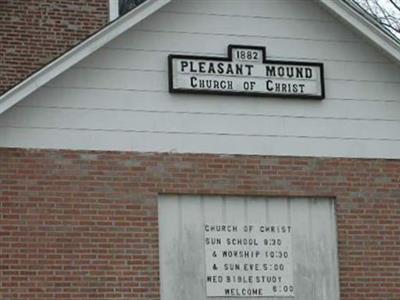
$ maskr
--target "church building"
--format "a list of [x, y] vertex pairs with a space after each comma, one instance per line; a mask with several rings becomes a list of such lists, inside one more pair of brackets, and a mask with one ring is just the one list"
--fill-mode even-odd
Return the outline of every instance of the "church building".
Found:
[[[85, 299], [184, 300], [400, 300], [400, 41], [347, 0], [147, 0], [122, 13], [115, 4], [108, 6], [111, 20], [107, 24], [85, 21], [89, 29], [77, 44], [0, 95], [0, 299], [9, 300], [81, 300]], [[87, 9], [83, 14], [106, 15], [100, 10]]]

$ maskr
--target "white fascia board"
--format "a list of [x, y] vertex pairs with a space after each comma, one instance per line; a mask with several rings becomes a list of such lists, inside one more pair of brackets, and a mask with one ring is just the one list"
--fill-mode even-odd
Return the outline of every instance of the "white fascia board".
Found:
[[80, 44], [76, 46], [35, 73], [11, 89], [0, 97], [0, 115], [30, 94], [48, 82], [97, 50], [113, 39], [126, 31], [170, 2], [172, 0], [148, 0], [133, 10], [110, 24]]
[[368, 17], [364, 16], [360, 13], [348, 3], [342, 0], [317, 0], [322, 4], [341, 18], [348, 23], [371, 41], [377, 46], [383, 50], [390, 56], [395, 59], [396, 63], [400, 63], [400, 45], [391, 37], [386, 33], [376, 24], [374, 20], [369, 20]]

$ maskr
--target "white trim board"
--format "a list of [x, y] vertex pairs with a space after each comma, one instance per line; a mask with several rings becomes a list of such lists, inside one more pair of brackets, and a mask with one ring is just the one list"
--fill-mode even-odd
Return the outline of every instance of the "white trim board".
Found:
[[383, 28], [371, 17], [364, 15], [355, 8], [354, 8], [352, 4], [346, 0], [318, 0], [324, 6], [363, 35], [396, 61], [400, 63], [400, 45], [389, 34], [385, 33]]
[[109, 21], [111, 22], [118, 18], [119, 16], [119, 0], [109, 0]]
[[[117, 19], [100, 31], [55, 60], [14, 87], [0, 97], [0, 114], [4, 112], [22, 100], [31, 93], [88, 56], [106, 44], [158, 10], [173, 0], [148, 0], [127, 14]], [[348, 23], [377, 46], [384, 51], [398, 63], [400, 63], [400, 46], [389, 36], [380, 29], [372, 19], [366, 18], [359, 13], [345, 1], [337, 0], [315, 0], [319, 3]]]

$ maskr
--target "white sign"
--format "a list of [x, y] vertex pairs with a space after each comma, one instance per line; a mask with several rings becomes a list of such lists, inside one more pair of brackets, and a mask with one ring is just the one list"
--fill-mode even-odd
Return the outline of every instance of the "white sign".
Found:
[[294, 98], [324, 99], [323, 63], [317, 63], [286, 61], [276, 61], [266, 60], [266, 51], [264, 47], [229, 45], [228, 50], [228, 58], [174, 55], [169, 55], [169, 87], [171, 93], [201, 93], [216, 94], [262, 96]]
[[249, 224], [245, 225], [225, 224], [205, 224], [204, 229], [205, 236], [206, 280], [207, 296], [242, 297], [294, 296], [291, 236], [292, 228], [288, 225], [261, 225]]

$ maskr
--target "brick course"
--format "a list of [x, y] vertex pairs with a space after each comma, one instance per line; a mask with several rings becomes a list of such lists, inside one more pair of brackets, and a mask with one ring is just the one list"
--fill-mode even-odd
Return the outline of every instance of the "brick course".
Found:
[[108, 0], [0, 0], [0, 95], [25, 78], [84, 39], [104, 26], [108, 19]]
[[151, 299], [159, 299], [157, 204], [157, 194], [297, 196], [313, 196], [336, 197], [339, 246], [341, 300], [399, 300], [400, 289], [400, 160], [373, 160], [359, 159], [208, 155], [46, 150], [0, 149], [0, 299]]

